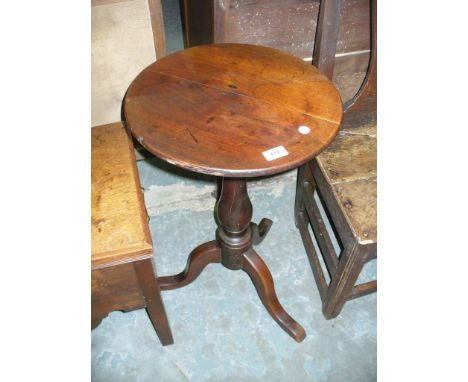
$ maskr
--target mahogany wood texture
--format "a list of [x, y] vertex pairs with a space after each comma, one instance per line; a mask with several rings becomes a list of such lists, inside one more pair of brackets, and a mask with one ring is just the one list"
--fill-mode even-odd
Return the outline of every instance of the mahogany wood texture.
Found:
[[275, 292], [273, 279], [269, 270], [259, 255], [252, 249], [251, 249], [243, 254], [242, 268], [250, 277], [263, 304], [272, 317], [280, 326], [284, 330], [293, 338], [298, 342], [300, 342], [305, 339], [306, 333], [303, 327], [299, 324], [284, 310], [277, 297]]
[[[301, 165], [314, 157], [330, 144], [338, 131], [342, 116], [342, 105], [340, 96], [334, 85], [315, 68], [299, 59], [275, 49], [243, 44], [217, 44], [196, 47], [174, 53], [159, 60], [140, 73], [129, 88], [124, 107], [126, 118], [133, 135], [148, 150], [166, 161], [194, 171], [221, 176], [238, 177], [248, 177], [278, 173]], [[282, 145], [288, 152], [287, 156], [271, 161], [266, 160], [262, 152]], [[298, 127], [302, 125], [310, 127], [311, 131], [308, 135], [299, 134]]]
[[[272, 277], [267, 267], [252, 247], [264, 240], [272, 224], [272, 220], [264, 218], [259, 225], [252, 223], [252, 205], [247, 192], [246, 177], [273, 174], [296, 167], [311, 159], [328, 146], [337, 134], [342, 117], [342, 104], [338, 92], [332, 83], [315, 68], [299, 59], [274, 49], [244, 44], [216, 44], [192, 48], [169, 55], [146, 68], [132, 83], [127, 94], [124, 107], [126, 119], [133, 136], [153, 154], [169, 162], [190, 170], [222, 177], [222, 184], [215, 209], [217, 216], [216, 240], [200, 245], [191, 252], [185, 270], [177, 275], [160, 277], [161, 290], [180, 288], [194, 281], [208, 264], [221, 262], [228, 269], [245, 271], [250, 277], [264, 306], [276, 322], [293, 338], [300, 343], [305, 337], [305, 330], [284, 310], [277, 298]], [[282, 145], [288, 155], [269, 160], [264, 156], [264, 152]], [[310, 129], [304, 134], [300, 133], [299, 127], [306, 125]]]
[[161, 290], [169, 290], [179, 288], [189, 284], [195, 280], [201, 273], [206, 266], [211, 263], [221, 263], [221, 249], [215, 240], [202, 244], [194, 249], [189, 256], [186, 267], [183, 272], [176, 275], [159, 277], [159, 282]]
[[243, 270], [249, 275], [263, 304], [273, 319], [279, 324], [282, 329], [298, 342], [302, 341], [306, 335], [305, 330], [284, 309], [277, 298], [271, 273], [259, 255], [254, 251], [253, 246], [260, 244], [266, 236], [272, 224], [270, 219], [263, 218], [259, 225], [251, 222], [252, 212], [252, 206], [247, 191], [246, 178], [222, 178], [222, 185], [216, 208], [218, 228], [216, 232], [216, 241], [207, 242], [194, 249], [189, 256], [186, 267], [183, 272], [173, 276], [159, 277], [160, 290], [169, 290], [183, 287], [194, 281], [208, 264], [215, 263], [221, 263], [227, 268], [233, 270]]
[[284, 310], [277, 297], [272, 276], [266, 265], [253, 248], [253, 245], [258, 245], [266, 236], [272, 224], [270, 219], [263, 218], [258, 226], [251, 222], [253, 210], [247, 191], [246, 179], [228, 178], [223, 178], [221, 194], [217, 202], [217, 216], [218, 228], [216, 234], [216, 238], [221, 250], [222, 263], [226, 268], [234, 270], [241, 269], [249, 275], [263, 304], [271, 316], [280, 326], [286, 332], [297, 342], [301, 342], [306, 336], [305, 330]]
[[92, 328], [96, 327], [107, 314], [115, 310], [127, 311], [142, 308], [146, 308], [152, 323], [163, 345], [174, 343], [152, 263], [153, 249], [135, 159], [131, 138], [121, 123], [95, 127], [91, 130], [92, 156], [91, 178], [92, 182], [91, 231], [92, 299]]

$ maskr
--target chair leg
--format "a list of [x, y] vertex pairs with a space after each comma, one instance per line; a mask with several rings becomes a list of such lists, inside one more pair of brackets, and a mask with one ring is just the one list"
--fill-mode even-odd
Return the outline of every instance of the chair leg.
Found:
[[145, 260], [134, 262], [134, 268], [144, 297], [146, 302], [146, 308], [150, 319], [162, 345], [169, 345], [174, 343], [174, 342], [169, 324], [162, 299], [159, 286], [153, 268], [151, 259], [147, 259]]
[[295, 206], [295, 224], [297, 228], [300, 228], [300, 223], [303, 219], [305, 212], [304, 194], [304, 190], [305, 182], [309, 183], [314, 190], [315, 188], [315, 183], [312, 178], [311, 174], [307, 167], [308, 163], [298, 168], [297, 181], [296, 187]]
[[362, 246], [356, 244], [342, 253], [337, 270], [331, 281], [324, 300], [322, 310], [326, 319], [331, 319], [337, 316], [352, 293], [355, 283], [367, 259], [362, 252]]

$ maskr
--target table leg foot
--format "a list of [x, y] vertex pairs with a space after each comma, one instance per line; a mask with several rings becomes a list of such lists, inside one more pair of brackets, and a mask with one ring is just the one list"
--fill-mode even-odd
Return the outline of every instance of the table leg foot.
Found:
[[221, 263], [221, 249], [215, 241], [210, 241], [195, 248], [190, 254], [184, 271], [176, 275], [159, 277], [158, 280], [161, 290], [170, 290], [182, 287], [194, 281], [208, 264], [213, 263]]
[[261, 243], [265, 238], [269, 231], [273, 223], [273, 221], [267, 218], [263, 218], [258, 225], [255, 223], [251, 222], [250, 224], [252, 231], [252, 243], [253, 245], [257, 245]]
[[304, 328], [293, 319], [284, 309], [278, 300], [274, 287], [274, 283], [269, 269], [257, 253], [252, 248], [243, 255], [243, 264], [242, 268], [250, 277], [262, 302], [272, 317], [295, 341], [300, 342], [305, 338], [306, 334]]

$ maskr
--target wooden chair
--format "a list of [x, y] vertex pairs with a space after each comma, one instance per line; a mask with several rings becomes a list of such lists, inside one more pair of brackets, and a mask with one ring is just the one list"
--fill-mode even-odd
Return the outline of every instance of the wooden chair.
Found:
[[173, 344], [173, 340], [161, 295], [159, 285], [152, 265], [153, 247], [140, 185], [132, 142], [121, 122], [97, 127], [91, 129], [92, 143], [92, 254], [92, 328], [96, 327], [107, 314], [115, 310], [127, 311], [146, 307], [150, 319], [163, 345]]
[[[376, 75], [377, 68], [376, 17], [377, 1], [373, 0], [371, 4], [371, 57], [366, 77], [360, 89], [354, 97], [344, 104], [344, 115], [340, 132], [331, 146], [314, 160], [299, 169], [296, 193], [295, 213], [296, 225], [299, 229], [323, 303], [323, 314], [328, 319], [336, 317], [347, 300], [359, 297], [377, 291], [377, 280], [371, 281], [359, 285], [355, 285], [364, 264], [377, 257], [376, 208]], [[313, 63], [331, 79], [333, 74], [333, 68], [340, 17], [341, 0], [321, 0], [313, 59]], [[315, 190], [321, 199], [326, 213], [333, 227], [342, 250], [341, 254], [337, 254], [332, 244], [330, 234], [325, 227], [324, 220], [314, 198]], [[318, 256], [319, 249], [331, 280], [328, 284]], [[309, 222], [319, 248], [315, 247], [308, 228]]]

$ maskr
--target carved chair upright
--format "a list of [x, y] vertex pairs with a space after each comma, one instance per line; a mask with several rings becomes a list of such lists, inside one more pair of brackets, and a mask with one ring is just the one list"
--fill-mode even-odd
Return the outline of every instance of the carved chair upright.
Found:
[[[346, 301], [375, 292], [377, 288], [377, 280], [355, 285], [365, 263], [377, 257], [376, 204], [376, 82], [377, 60], [376, 23], [377, 0], [372, 0], [370, 29], [371, 33], [371, 50], [369, 66], [364, 81], [356, 95], [343, 105], [344, 114], [340, 132], [330, 147], [315, 159], [299, 168], [296, 193], [295, 212], [296, 225], [300, 231], [302, 238], [323, 304], [323, 314], [328, 319], [336, 317], [340, 312]], [[337, 40], [340, 22], [340, 12], [341, 0], [321, 0], [313, 58], [313, 64], [332, 80]], [[325, 225], [324, 219], [314, 197], [315, 191], [321, 199], [325, 212], [331, 223], [341, 248], [341, 254], [337, 254]], [[330, 280], [328, 283], [319, 259], [321, 253]], [[309, 229], [309, 223], [318, 246], [314, 245]]]

